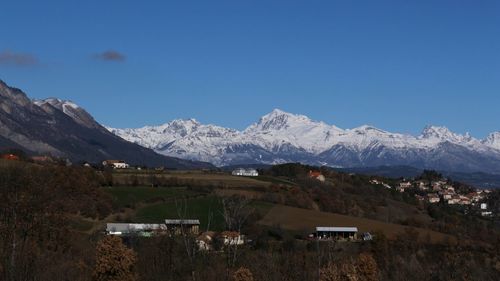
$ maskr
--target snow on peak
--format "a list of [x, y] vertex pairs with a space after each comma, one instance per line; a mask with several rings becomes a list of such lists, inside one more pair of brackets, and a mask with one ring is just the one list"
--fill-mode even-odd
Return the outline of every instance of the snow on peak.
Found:
[[[479, 151], [486, 151], [496, 148], [500, 151], [500, 133], [490, 136], [488, 140], [480, 141], [473, 138], [468, 134], [462, 135], [454, 133], [445, 127], [427, 126], [419, 137], [410, 135], [389, 132], [367, 125], [345, 130], [319, 121], [314, 121], [306, 116], [289, 113], [276, 108], [271, 112], [263, 116], [256, 122], [243, 131], [239, 131], [214, 125], [205, 125], [193, 119], [180, 119], [158, 126], [148, 126], [136, 129], [108, 129], [112, 132], [125, 139], [155, 150], [166, 155], [211, 162], [218, 165], [236, 162], [247, 154], [260, 153], [250, 161], [263, 161], [261, 152], [283, 156], [295, 154], [302, 155], [319, 155], [333, 151], [339, 147], [344, 147], [362, 154], [368, 151], [385, 151], [389, 150], [405, 152], [414, 149], [422, 151], [436, 149], [441, 143], [448, 142]], [[279, 161], [275, 159], [268, 159], [264, 161]]]
[[462, 142], [467, 139], [467, 136], [460, 135], [452, 132], [447, 127], [441, 126], [426, 126], [423, 131], [420, 137], [422, 139], [428, 139], [436, 141], [441, 141], [439, 142], [447, 141], [455, 143], [459, 142], [458, 143]]
[[492, 132], [484, 141], [483, 139], [482, 143], [490, 147], [495, 149], [500, 150], [500, 132]]
[[171, 130], [181, 132], [185, 134], [189, 133], [197, 129], [202, 124], [197, 121], [198, 120], [192, 119], [177, 119], [163, 125], [159, 126], [163, 131]]
[[[78, 123], [84, 126], [89, 127], [97, 127], [101, 126], [93, 119], [93, 117], [89, 114], [82, 108], [73, 102], [68, 100], [63, 100], [56, 98], [48, 98], [43, 100], [33, 100], [34, 104], [42, 108], [47, 105], [58, 110], [62, 112], [71, 118]], [[47, 108], [43, 109], [47, 111]]]
[[372, 126], [368, 125], [362, 125], [362, 126], [355, 128], [350, 131], [352, 131], [360, 133], [366, 133], [383, 134], [388, 134], [388, 132]]
[[422, 133], [417, 139], [432, 146], [441, 143], [447, 142], [455, 144], [464, 146], [475, 149], [484, 150], [484, 146], [481, 141], [471, 136], [468, 132], [463, 135], [459, 134], [453, 132], [447, 128], [442, 126], [427, 126]]
[[162, 152], [169, 150], [170, 155], [181, 156], [193, 159], [200, 159], [203, 161], [214, 161], [220, 144], [227, 144], [238, 140], [241, 133], [235, 130], [212, 125], [204, 125], [194, 119], [177, 119], [170, 122], [157, 126], [147, 126], [140, 128], [121, 129], [107, 128], [111, 132], [127, 140], [152, 149]]
[[275, 130], [286, 130], [287, 128], [299, 126], [304, 124], [308, 124], [312, 122], [309, 118], [303, 115], [297, 115], [285, 112], [279, 109], [275, 109], [271, 112], [261, 117], [259, 121], [250, 127], [249, 129], [254, 130], [262, 130], [266, 131]]
[[33, 101], [35, 105], [41, 106], [45, 104], [49, 104], [54, 107], [62, 111], [71, 117], [74, 117], [74, 112], [72, 111], [80, 109], [78, 105], [71, 101], [67, 100], [63, 100], [56, 98], [46, 98], [48, 99], [40, 100], [35, 100]]
[[67, 108], [65, 107], [70, 107], [74, 109], [76, 109], [80, 108], [78, 105], [71, 101], [67, 100], [63, 100], [56, 98], [46, 98], [48, 99], [40, 100], [35, 100], [34, 102], [35, 104], [40, 106], [47, 103], [57, 108], [62, 109]]
[[243, 133], [250, 142], [258, 145], [272, 151], [280, 150], [281, 148], [290, 146], [302, 149], [306, 151], [316, 153], [332, 146], [336, 139], [336, 135], [344, 131], [336, 127], [326, 124], [327, 123], [312, 120], [307, 116], [289, 113], [275, 108], [273, 111], [260, 118], [258, 122], [253, 124], [246, 129]]

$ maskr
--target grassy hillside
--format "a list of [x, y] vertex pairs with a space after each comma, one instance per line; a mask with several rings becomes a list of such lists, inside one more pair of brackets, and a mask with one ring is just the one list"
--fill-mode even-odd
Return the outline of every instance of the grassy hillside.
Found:
[[132, 207], [139, 203], [143, 203], [163, 201], [171, 199], [181, 198], [188, 196], [193, 196], [198, 194], [197, 192], [191, 191], [184, 187], [171, 187], [165, 188], [163, 187], [157, 188], [140, 186], [134, 187], [113, 186], [115, 187], [104, 187], [103, 190], [109, 194], [110, 194], [113, 199], [113, 204], [117, 207]]
[[168, 184], [175, 184], [179, 186], [198, 186], [221, 187], [234, 187], [243, 188], [268, 187], [271, 183], [264, 177], [262, 181], [258, 178], [232, 176], [232, 175], [225, 173], [213, 173], [197, 171], [191, 171], [187, 172], [183, 171], [171, 171], [165, 172], [125, 170], [121, 171], [113, 171], [113, 181], [114, 185], [141, 185], [146, 186]]
[[[350, 216], [336, 214], [312, 210], [303, 209], [280, 205], [273, 206], [263, 219], [259, 221], [259, 224], [270, 226], [279, 226], [284, 229], [300, 232], [308, 231], [312, 232], [316, 226], [358, 227], [360, 232], [382, 233], [390, 239], [396, 238], [398, 234], [402, 234], [408, 231], [409, 227], [401, 225], [382, 222], [380, 221]], [[417, 231], [421, 239], [430, 239], [430, 242], [434, 243], [448, 241], [453, 241], [456, 239], [452, 236], [420, 228], [411, 228]]]

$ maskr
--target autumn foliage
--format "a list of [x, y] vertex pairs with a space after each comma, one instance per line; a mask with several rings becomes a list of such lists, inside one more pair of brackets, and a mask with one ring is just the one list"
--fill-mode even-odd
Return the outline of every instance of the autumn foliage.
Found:
[[122, 242], [121, 238], [114, 236], [106, 236], [97, 244], [96, 251], [96, 263], [93, 275], [93, 281], [133, 281], [137, 279], [134, 269], [136, 261], [136, 255], [133, 250], [127, 248]]
[[233, 280], [236, 281], [254, 281], [253, 276], [250, 270], [244, 267], [240, 267], [239, 269], [234, 272], [233, 276]]

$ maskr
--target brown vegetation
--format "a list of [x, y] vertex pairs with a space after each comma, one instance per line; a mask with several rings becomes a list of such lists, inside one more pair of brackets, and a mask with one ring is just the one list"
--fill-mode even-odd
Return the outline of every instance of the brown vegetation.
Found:
[[[312, 230], [317, 226], [357, 226], [360, 232], [369, 232], [382, 233], [387, 237], [391, 239], [396, 238], [399, 234], [404, 233], [409, 227], [401, 225], [381, 222], [381, 221], [349, 216], [292, 207], [280, 205], [277, 205], [271, 209], [263, 219], [259, 221], [261, 225], [274, 226], [278, 225], [285, 229], [296, 231], [301, 231], [307, 229]], [[425, 239], [430, 238], [431, 243], [457, 240], [452, 236], [420, 228], [415, 228], [421, 239]]]
[[114, 236], [106, 236], [97, 244], [96, 251], [96, 262], [92, 279], [95, 281], [133, 281], [138, 280], [134, 269], [136, 261], [136, 256], [133, 251], [122, 244], [121, 238]]

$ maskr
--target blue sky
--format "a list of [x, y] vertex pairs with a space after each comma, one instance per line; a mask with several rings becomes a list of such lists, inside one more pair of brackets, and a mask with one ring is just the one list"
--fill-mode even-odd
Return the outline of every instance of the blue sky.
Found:
[[466, 1], [456, 0], [332, 1], [250, 1], [28, 1], [16, 0], [3, 3], [0, 21], [0, 79], [23, 90], [33, 98], [57, 97], [72, 100], [86, 108], [101, 123], [116, 127], [136, 127], [148, 124], [159, 124], [175, 118], [195, 118], [201, 121], [241, 129], [275, 108], [302, 114], [347, 129], [367, 123], [386, 130], [418, 134], [426, 124], [444, 125], [460, 133], [468, 131], [479, 138], [492, 131], [500, 131], [500, 0]]

